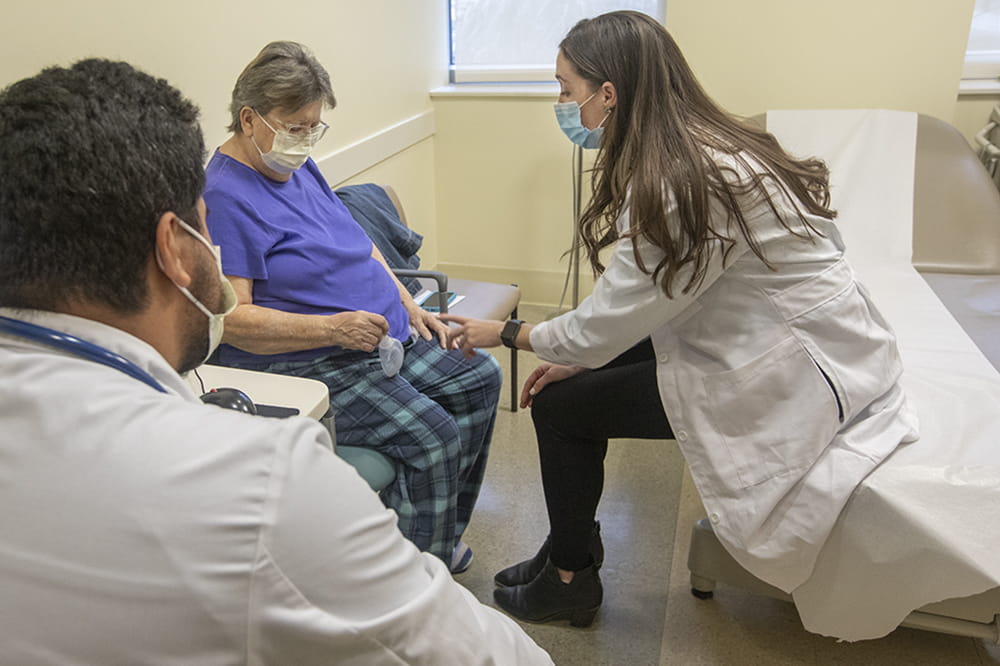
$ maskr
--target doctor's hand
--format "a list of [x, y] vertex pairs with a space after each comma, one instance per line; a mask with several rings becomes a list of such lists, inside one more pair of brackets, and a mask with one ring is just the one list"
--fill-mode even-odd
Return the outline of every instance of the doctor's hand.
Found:
[[525, 381], [520, 398], [520, 408], [531, 407], [534, 397], [548, 384], [564, 380], [582, 372], [586, 369], [579, 366], [569, 366], [550, 363], [544, 363], [534, 370]]
[[435, 314], [423, 308], [411, 299], [404, 306], [408, 313], [411, 325], [424, 340], [431, 340], [434, 335], [438, 336], [441, 349], [448, 349], [450, 328]]
[[364, 311], [350, 311], [328, 316], [328, 322], [333, 327], [330, 335], [331, 343], [348, 349], [362, 350], [368, 352], [374, 351], [380, 340], [389, 330], [388, 321], [381, 315]]
[[493, 320], [483, 320], [447, 314], [439, 316], [442, 321], [459, 325], [449, 331], [449, 343], [452, 348], [459, 348], [467, 358], [471, 358], [477, 348], [485, 348], [496, 347], [502, 344], [500, 334], [504, 326], [504, 322]]

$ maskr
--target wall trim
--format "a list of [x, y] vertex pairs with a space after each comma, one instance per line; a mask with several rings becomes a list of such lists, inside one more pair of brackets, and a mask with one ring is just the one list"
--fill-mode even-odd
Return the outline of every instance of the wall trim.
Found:
[[558, 84], [534, 82], [536, 83], [497, 83], [493, 84], [473, 83], [451, 84], [432, 89], [430, 95], [432, 99], [445, 98], [461, 98], [465, 97], [480, 98], [497, 97], [520, 98], [541, 98], [552, 101], [558, 100], [559, 88]]
[[1000, 95], [1000, 81], [995, 77], [990, 79], [964, 79], [960, 82], [959, 93], [959, 97], [969, 96], [990, 95]]
[[435, 131], [434, 109], [430, 109], [399, 122], [316, 160], [322, 174], [329, 184], [334, 187], [396, 154], [434, 135]]

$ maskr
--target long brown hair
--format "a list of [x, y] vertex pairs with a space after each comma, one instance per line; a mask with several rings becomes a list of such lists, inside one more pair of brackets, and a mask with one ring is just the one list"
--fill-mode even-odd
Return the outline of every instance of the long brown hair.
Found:
[[[819, 159], [796, 160], [785, 152], [772, 135], [724, 111], [703, 91], [677, 45], [663, 26], [643, 13], [621, 10], [578, 22], [560, 44], [561, 52], [577, 73], [596, 88], [609, 81], [617, 91], [617, 102], [607, 121], [594, 167], [591, 201], [580, 217], [580, 235], [595, 273], [603, 272], [599, 251], [619, 240], [615, 222], [627, 204], [632, 224], [629, 236], [641, 235], [665, 253], [661, 262], [650, 271], [635, 250], [637, 263], [671, 297], [677, 273], [691, 263], [690, 279], [681, 287], [685, 293], [703, 281], [713, 244], [720, 244], [725, 258], [736, 242], [725, 234], [733, 221], [755, 254], [771, 268], [747, 223], [739, 201], [752, 195], [761, 197], [790, 233], [807, 237], [818, 232], [806, 219], [806, 213], [832, 220], [836, 214], [829, 206], [828, 168]], [[769, 181], [792, 202], [800, 224], [795, 226], [781, 214], [766, 188]], [[721, 223], [710, 220], [710, 200], [719, 200], [729, 217]], [[731, 156], [742, 172], [716, 163], [719, 152]], [[668, 223], [666, 205], [669, 196], [675, 198], [677, 219]]]

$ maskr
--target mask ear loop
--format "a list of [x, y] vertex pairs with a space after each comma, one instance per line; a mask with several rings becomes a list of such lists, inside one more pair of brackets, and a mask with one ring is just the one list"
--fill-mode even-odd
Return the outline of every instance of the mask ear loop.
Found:
[[[177, 284], [170, 276], [166, 274], [158, 246], [154, 246], [154, 250], [155, 258], [160, 269], [164, 274], [185, 297], [200, 311], [211, 320], [216, 313], [213, 313], [192, 294], [189, 289]], [[206, 246], [216, 259], [221, 276], [221, 260], [211, 244], [199, 233], [178, 216], [177, 219], [178, 223], [189, 234]]]
[[613, 110], [613, 107], [604, 107], [604, 116], [599, 123], [595, 128], [596, 129], [603, 127], [606, 121], [607, 121]]
[[595, 97], [599, 91], [595, 90], [596, 91], [583, 102], [584, 103], [579, 104], [579, 108], [581, 109]]

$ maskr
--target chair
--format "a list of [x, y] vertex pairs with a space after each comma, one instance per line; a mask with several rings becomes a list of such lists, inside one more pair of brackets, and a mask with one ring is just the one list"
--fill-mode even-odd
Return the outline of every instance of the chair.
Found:
[[363, 447], [335, 445], [334, 453], [353, 466], [361, 477], [366, 481], [375, 492], [379, 492], [388, 486], [395, 479], [396, 471], [391, 460], [376, 450]]
[[992, 109], [988, 123], [975, 137], [975, 141], [979, 148], [978, 154], [986, 169], [996, 185], [1000, 189], [1000, 104]]

